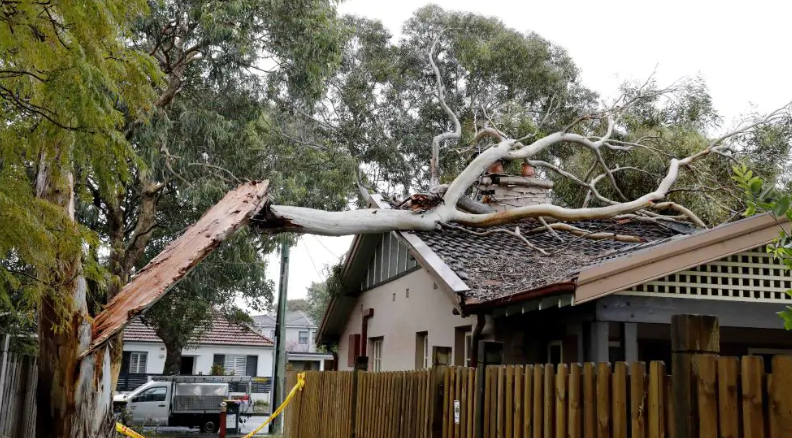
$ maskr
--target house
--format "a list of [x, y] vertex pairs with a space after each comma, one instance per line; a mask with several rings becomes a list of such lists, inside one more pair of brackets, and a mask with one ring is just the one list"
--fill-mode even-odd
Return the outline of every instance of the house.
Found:
[[[339, 369], [351, 369], [358, 357], [367, 357], [369, 370], [404, 370], [428, 367], [433, 346], [450, 348], [455, 365], [475, 365], [477, 340], [502, 341], [505, 363], [564, 363], [590, 361], [670, 360], [670, 320], [675, 313], [701, 313], [719, 316], [721, 327], [721, 350], [724, 355], [773, 354], [792, 352], [792, 337], [776, 314], [791, 303], [792, 276], [764, 249], [778, 234], [779, 226], [789, 227], [787, 220], [760, 214], [710, 229], [698, 229], [679, 222], [643, 221], [632, 218], [555, 223], [553, 232], [535, 220], [484, 229], [454, 228], [428, 232], [396, 232], [356, 236], [347, 255], [341, 279], [349, 288], [331, 299], [317, 334], [319, 344], [338, 344]], [[391, 208], [378, 195], [371, 195], [371, 208]], [[523, 178], [533, 189], [549, 187], [546, 181]], [[503, 192], [515, 194], [513, 177]], [[500, 188], [494, 183], [492, 199], [497, 200]], [[546, 250], [550, 255], [543, 255], [533, 246]], [[521, 237], [512, 234], [518, 225]]]
[[[317, 327], [314, 321], [303, 311], [293, 311], [286, 314], [285, 323], [285, 348], [287, 352], [287, 369], [294, 370], [324, 370], [327, 363], [333, 361], [332, 354], [318, 350], [315, 341]], [[276, 317], [272, 315], [265, 315], [252, 316], [256, 328], [260, 333], [274, 340], [276, 336]]]
[[[219, 314], [214, 319], [211, 329], [199, 335], [197, 339], [191, 341], [192, 345], [182, 351], [181, 375], [210, 375], [213, 364], [220, 364], [227, 374], [233, 374], [239, 376], [264, 377], [268, 378], [272, 376], [273, 362], [273, 344], [271, 340], [245, 325], [232, 323]], [[131, 391], [147, 381], [149, 375], [162, 375], [164, 369], [166, 354], [165, 345], [152, 329], [137, 318], [124, 330], [124, 346], [122, 367], [116, 390], [120, 392]], [[267, 399], [270, 391], [269, 383], [256, 383], [253, 389], [254, 399]]]

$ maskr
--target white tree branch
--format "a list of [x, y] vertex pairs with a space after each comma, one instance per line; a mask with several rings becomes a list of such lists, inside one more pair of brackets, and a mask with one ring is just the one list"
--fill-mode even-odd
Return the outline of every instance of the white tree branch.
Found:
[[436, 77], [438, 98], [442, 108], [452, 121], [454, 125], [454, 130], [440, 134], [434, 137], [432, 143], [432, 157], [430, 163], [430, 171], [431, 175], [430, 184], [430, 188], [439, 185], [439, 151], [441, 143], [450, 140], [459, 140], [461, 137], [461, 126], [457, 116], [446, 103], [445, 96], [445, 89], [440, 71], [434, 60], [434, 52], [439, 39], [435, 39], [429, 51], [429, 61]]
[[[682, 159], [671, 158], [666, 173], [654, 190], [635, 199], [618, 203], [604, 197], [596, 191], [594, 184], [608, 174], [613, 174], [610, 169], [590, 183], [581, 180], [551, 164], [538, 160], [528, 160], [532, 164], [541, 166], [556, 172], [576, 183], [591, 190], [593, 195], [607, 205], [599, 207], [574, 208], [548, 204], [529, 205], [499, 212], [465, 212], [458, 209], [458, 204], [466, 192], [491, 165], [499, 160], [517, 160], [528, 159], [557, 144], [571, 142], [596, 150], [606, 144], [613, 127], [609, 122], [608, 134], [595, 141], [579, 135], [562, 132], [551, 134], [528, 145], [523, 145], [515, 140], [503, 139], [503, 134], [496, 131], [481, 132], [479, 137], [487, 135], [502, 140], [480, 153], [472, 161], [447, 188], [444, 195], [439, 192], [435, 195], [443, 200], [421, 212], [388, 209], [376, 210], [368, 209], [340, 212], [329, 212], [300, 207], [278, 206], [269, 206], [263, 214], [259, 214], [256, 222], [261, 229], [276, 232], [287, 231], [327, 235], [339, 235], [379, 233], [395, 230], [434, 230], [444, 223], [478, 227], [502, 225], [528, 218], [550, 218], [561, 221], [573, 221], [625, 217], [638, 214], [650, 219], [661, 220], [661, 216], [646, 210], [668, 208], [676, 210], [699, 226], [705, 226], [689, 209], [672, 202], [662, 202], [678, 178], [681, 167], [688, 167], [694, 162], [720, 150], [728, 139], [746, 132], [750, 129], [777, 119], [789, 108], [789, 104], [765, 117], [719, 137], [702, 150]], [[614, 170], [626, 170], [629, 168], [618, 168]]]

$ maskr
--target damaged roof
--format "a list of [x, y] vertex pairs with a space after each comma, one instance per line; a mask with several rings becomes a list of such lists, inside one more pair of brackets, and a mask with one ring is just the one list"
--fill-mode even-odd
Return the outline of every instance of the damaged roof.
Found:
[[[470, 289], [463, 293], [465, 304], [472, 304], [496, 299], [548, 285], [570, 280], [584, 267], [680, 236], [694, 232], [694, 227], [681, 224], [664, 224], [634, 220], [598, 220], [564, 223], [591, 234], [587, 237], [560, 230], [553, 233], [545, 229], [537, 221], [527, 220], [512, 225], [486, 228], [452, 229], [415, 233]], [[519, 226], [520, 234], [532, 244], [548, 253], [544, 255], [529, 246], [520, 237], [497, 230], [514, 231]], [[611, 236], [599, 239], [591, 239], [592, 233], [605, 233]]]

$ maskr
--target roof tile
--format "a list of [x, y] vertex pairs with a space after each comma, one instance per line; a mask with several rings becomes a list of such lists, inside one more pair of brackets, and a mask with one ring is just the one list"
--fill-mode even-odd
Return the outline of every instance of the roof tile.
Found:
[[[191, 340], [192, 344], [238, 345], [255, 346], [273, 346], [272, 341], [266, 337], [254, 331], [242, 324], [234, 324], [221, 315], [217, 315], [213, 322], [212, 328], [198, 337]], [[148, 326], [139, 318], [135, 318], [124, 330], [124, 341], [157, 342], [162, 342], [153, 329]]]
[[[471, 289], [464, 294], [466, 300], [487, 301], [570, 279], [582, 268], [608, 258], [614, 257], [681, 234], [687, 234], [695, 230], [687, 225], [665, 225], [653, 222], [604, 220], [594, 220], [568, 223], [589, 233], [607, 233], [633, 236], [641, 239], [641, 243], [619, 241], [611, 238], [597, 240], [578, 236], [568, 232], [556, 231], [557, 236], [545, 230], [540, 230], [541, 225], [533, 220], [525, 220], [506, 227], [502, 226], [485, 229], [468, 229], [477, 233], [488, 232], [487, 236], [479, 236], [457, 229], [449, 229], [416, 233]], [[513, 231], [519, 226], [520, 234], [532, 244], [543, 249], [551, 255], [546, 256], [531, 248], [521, 238], [502, 232], [491, 232], [497, 229], [506, 229]]]

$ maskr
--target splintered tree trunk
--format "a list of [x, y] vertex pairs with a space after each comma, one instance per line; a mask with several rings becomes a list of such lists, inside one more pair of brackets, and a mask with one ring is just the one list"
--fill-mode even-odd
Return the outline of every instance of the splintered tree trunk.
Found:
[[[59, 267], [47, 278], [53, 291], [45, 295], [39, 307], [39, 348], [37, 398], [37, 437], [81, 438], [108, 437], [113, 435], [110, 360], [106, 346], [81, 359], [80, 354], [88, 349], [91, 342], [92, 330], [88, 315], [86, 296], [87, 286], [82, 270], [79, 251], [68, 251], [61, 248], [58, 253]], [[42, 155], [36, 183], [37, 196], [61, 208], [70, 220], [74, 221], [74, 195], [73, 176], [63, 165], [65, 161], [57, 151], [52, 158]]]

